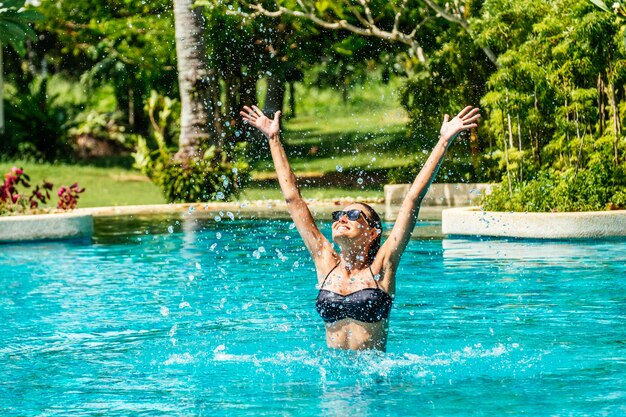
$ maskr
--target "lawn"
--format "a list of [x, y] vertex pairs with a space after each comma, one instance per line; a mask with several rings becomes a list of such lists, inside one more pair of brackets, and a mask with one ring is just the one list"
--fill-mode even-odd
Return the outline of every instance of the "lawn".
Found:
[[[296, 174], [323, 173], [353, 169], [368, 170], [382, 170], [405, 165], [413, 159], [411, 155], [411, 146], [406, 137], [407, 114], [398, 103], [398, 83], [385, 84], [379, 83], [372, 83], [365, 86], [355, 88], [348, 102], [343, 102], [339, 93], [335, 91], [301, 87], [296, 89], [298, 96], [297, 117], [283, 120], [283, 142], [291, 164]], [[251, 155], [254, 171], [261, 174], [273, 172], [273, 165], [266, 145], [257, 143], [257, 148], [252, 150]]]
[[[406, 138], [407, 115], [397, 101], [398, 83], [385, 84], [374, 82], [353, 90], [349, 102], [343, 103], [339, 92], [298, 86], [298, 117], [285, 117], [283, 123], [283, 142], [292, 166], [300, 180], [302, 195], [308, 199], [327, 200], [347, 197], [368, 200], [382, 199], [382, 186], [389, 168], [405, 165], [413, 159], [411, 145]], [[99, 167], [87, 165], [45, 164], [25, 161], [0, 162], [0, 173], [6, 172], [13, 166], [23, 167], [34, 185], [45, 179], [53, 183], [56, 188], [77, 182], [87, 190], [79, 199], [79, 207], [86, 207], [166, 203], [157, 187], [138, 171], [120, 167]], [[250, 147], [250, 160], [253, 170], [253, 183], [240, 195], [239, 200], [283, 199], [277, 183], [274, 179], [274, 171], [267, 145], [263, 140], [255, 140]]]
[[[77, 181], [86, 191], [80, 195], [78, 207], [89, 207], [148, 204], [160, 204], [165, 202], [158, 188], [146, 177], [137, 171], [120, 168], [110, 168], [87, 166], [80, 166], [61, 164], [47, 164], [19, 161], [12, 162], [0, 162], [0, 173], [6, 172], [13, 166], [21, 167], [30, 177], [32, 186], [39, 184], [44, 180], [53, 182], [55, 192], [61, 185], [70, 185]], [[56, 196], [53, 196], [52, 201], [57, 202]], [[21, 188], [22, 193], [29, 190]]]

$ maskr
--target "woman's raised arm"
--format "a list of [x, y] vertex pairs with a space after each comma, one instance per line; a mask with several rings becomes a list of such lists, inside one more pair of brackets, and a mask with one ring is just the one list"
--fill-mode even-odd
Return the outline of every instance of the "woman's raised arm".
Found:
[[253, 105], [252, 107], [244, 106], [244, 110], [239, 113], [246, 122], [260, 130], [267, 137], [278, 180], [290, 214], [293, 221], [316, 265], [323, 261], [324, 257], [335, 253], [332, 245], [325, 236], [321, 233], [316, 225], [309, 209], [301, 195], [294, 175], [288, 162], [286, 154], [280, 140], [280, 111], [276, 112], [273, 120], [266, 117], [258, 107]]
[[422, 201], [439, 168], [447, 150], [457, 135], [462, 131], [477, 127], [477, 121], [480, 117], [479, 109], [468, 106], [450, 121], [449, 115], [445, 115], [440, 131], [439, 140], [432, 152], [411, 186], [404, 200], [393, 228], [389, 237], [381, 249], [381, 254], [390, 263], [391, 267], [395, 269], [409, 241], [418, 218], [419, 209]]

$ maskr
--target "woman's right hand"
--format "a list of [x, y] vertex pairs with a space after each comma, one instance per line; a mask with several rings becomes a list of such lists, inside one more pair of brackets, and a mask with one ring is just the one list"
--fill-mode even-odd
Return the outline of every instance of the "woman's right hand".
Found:
[[245, 121], [252, 126], [254, 126], [266, 135], [268, 139], [274, 138], [278, 137], [280, 130], [280, 121], [281, 111], [276, 112], [273, 120], [264, 115], [262, 111], [257, 106], [253, 105], [252, 108], [244, 106], [244, 110], [239, 113]]

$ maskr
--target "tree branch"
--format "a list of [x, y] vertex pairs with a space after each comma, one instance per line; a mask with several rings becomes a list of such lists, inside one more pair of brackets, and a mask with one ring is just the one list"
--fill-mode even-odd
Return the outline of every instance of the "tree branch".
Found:
[[[285, 15], [309, 20], [321, 27], [331, 30], [346, 30], [359, 35], [379, 38], [394, 42], [399, 42], [410, 47], [421, 62], [426, 63], [426, 59], [421, 46], [415, 38], [416, 30], [409, 34], [398, 31], [400, 16], [396, 16], [394, 23], [394, 28], [391, 32], [381, 29], [377, 26], [369, 6], [369, 0], [358, 0], [365, 13], [365, 17], [348, 1], [345, 2], [352, 14], [359, 22], [361, 26], [354, 25], [343, 19], [327, 20], [319, 16], [315, 13], [314, 8], [308, 8], [306, 4], [301, 0], [296, 0], [301, 10], [289, 9], [278, 5], [276, 10], [270, 10], [265, 8], [262, 3], [254, 2], [251, 3], [244, 0], [240, 2], [247, 8], [253, 11], [251, 14], [240, 10], [228, 9], [227, 13], [234, 14], [249, 18], [253, 18], [260, 15], [276, 18]], [[402, 8], [404, 11], [404, 5], [407, 1], [404, 0]]]
[[[459, 16], [449, 12], [447, 10], [440, 6], [432, 0], [424, 0], [425, 3], [440, 16], [446, 20], [452, 23], [458, 24], [460, 26], [469, 34], [472, 39], [477, 39], [471, 30], [471, 29], [468, 21]], [[497, 56], [488, 46], [480, 44], [477, 40], [478, 47], [479, 46], [491, 62], [497, 66]]]

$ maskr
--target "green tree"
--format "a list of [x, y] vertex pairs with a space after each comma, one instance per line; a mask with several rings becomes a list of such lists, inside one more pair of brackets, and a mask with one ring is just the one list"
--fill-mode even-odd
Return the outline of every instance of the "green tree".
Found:
[[24, 43], [27, 40], [35, 41], [37, 38], [36, 34], [29, 24], [42, 19], [42, 15], [33, 10], [29, 10], [25, 8], [25, 0], [6, 0], [0, 6], [0, 134], [4, 129], [4, 109], [3, 98], [4, 90], [3, 83], [4, 72], [2, 54], [2, 44], [8, 44], [20, 55], [24, 55], [25, 51]]
[[[148, 127], [148, 121], [143, 108], [152, 87], [161, 91], [176, 92], [177, 86], [175, 60], [175, 43], [171, 3], [166, 0], [152, 0], [143, 2], [110, 0], [65, 0], [61, 1], [43, 0], [38, 9], [48, 18], [36, 27], [42, 38], [37, 48], [33, 49], [30, 67], [37, 68], [46, 63], [45, 71], [62, 74], [73, 79], [80, 79], [85, 87], [91, 92], [97, 87], [109, 85], [114, 88], [116, 103], [132, 131], [145, 132]], [[39, 68], [39, 72], [44, 72], [44, 68]]]
[[4, 0], [0, 5], [0, 44], [8, 44], [22, 56], [25, 52], [25, 40], [35, 41], [37, 38], [35, 31], [31, 28], [30, 23], [39, 21], [44, 17], [35, 10], [25, 8], [25, 0]]
[[[618, 207], [624, 204], [619, 190], [626, 186], [624, 156], [626, 145], [622, 131], [626, 93], [621, 87], [626, 79], [626, 65], [621, 23], [610, 14], [601, 11], [586, 0], [560, 0], [549, 4], [530, 0], [518, 5], [526, 16], [522, 20], [526, 26], [519, 31], [506, 20], [507, 13], [489, 13], [481, 23], [488, 43], [496, 50], [502, 48], [498, 69], [489, 79], [489, 90], [481, 102], [488, 111], [487, 129], [497, 140], [491, 155], [501, 157], [506, 174], [505, 186], [507, 197], [501, 199], [500, 209], [540, 210], [599, 209], [605, 206]], [[499, 27], [510, 27], [511, 43], [505, 35], [493, 31]], [[516, 2], [508, 2], [502, 10], [514, 10]], [[521, 171], [522, 163], [531, 171]], [[541, 188], [545, 189], [545, 193], [535, 192]], [[499, 200], [497, 192], [492, 199]]]

